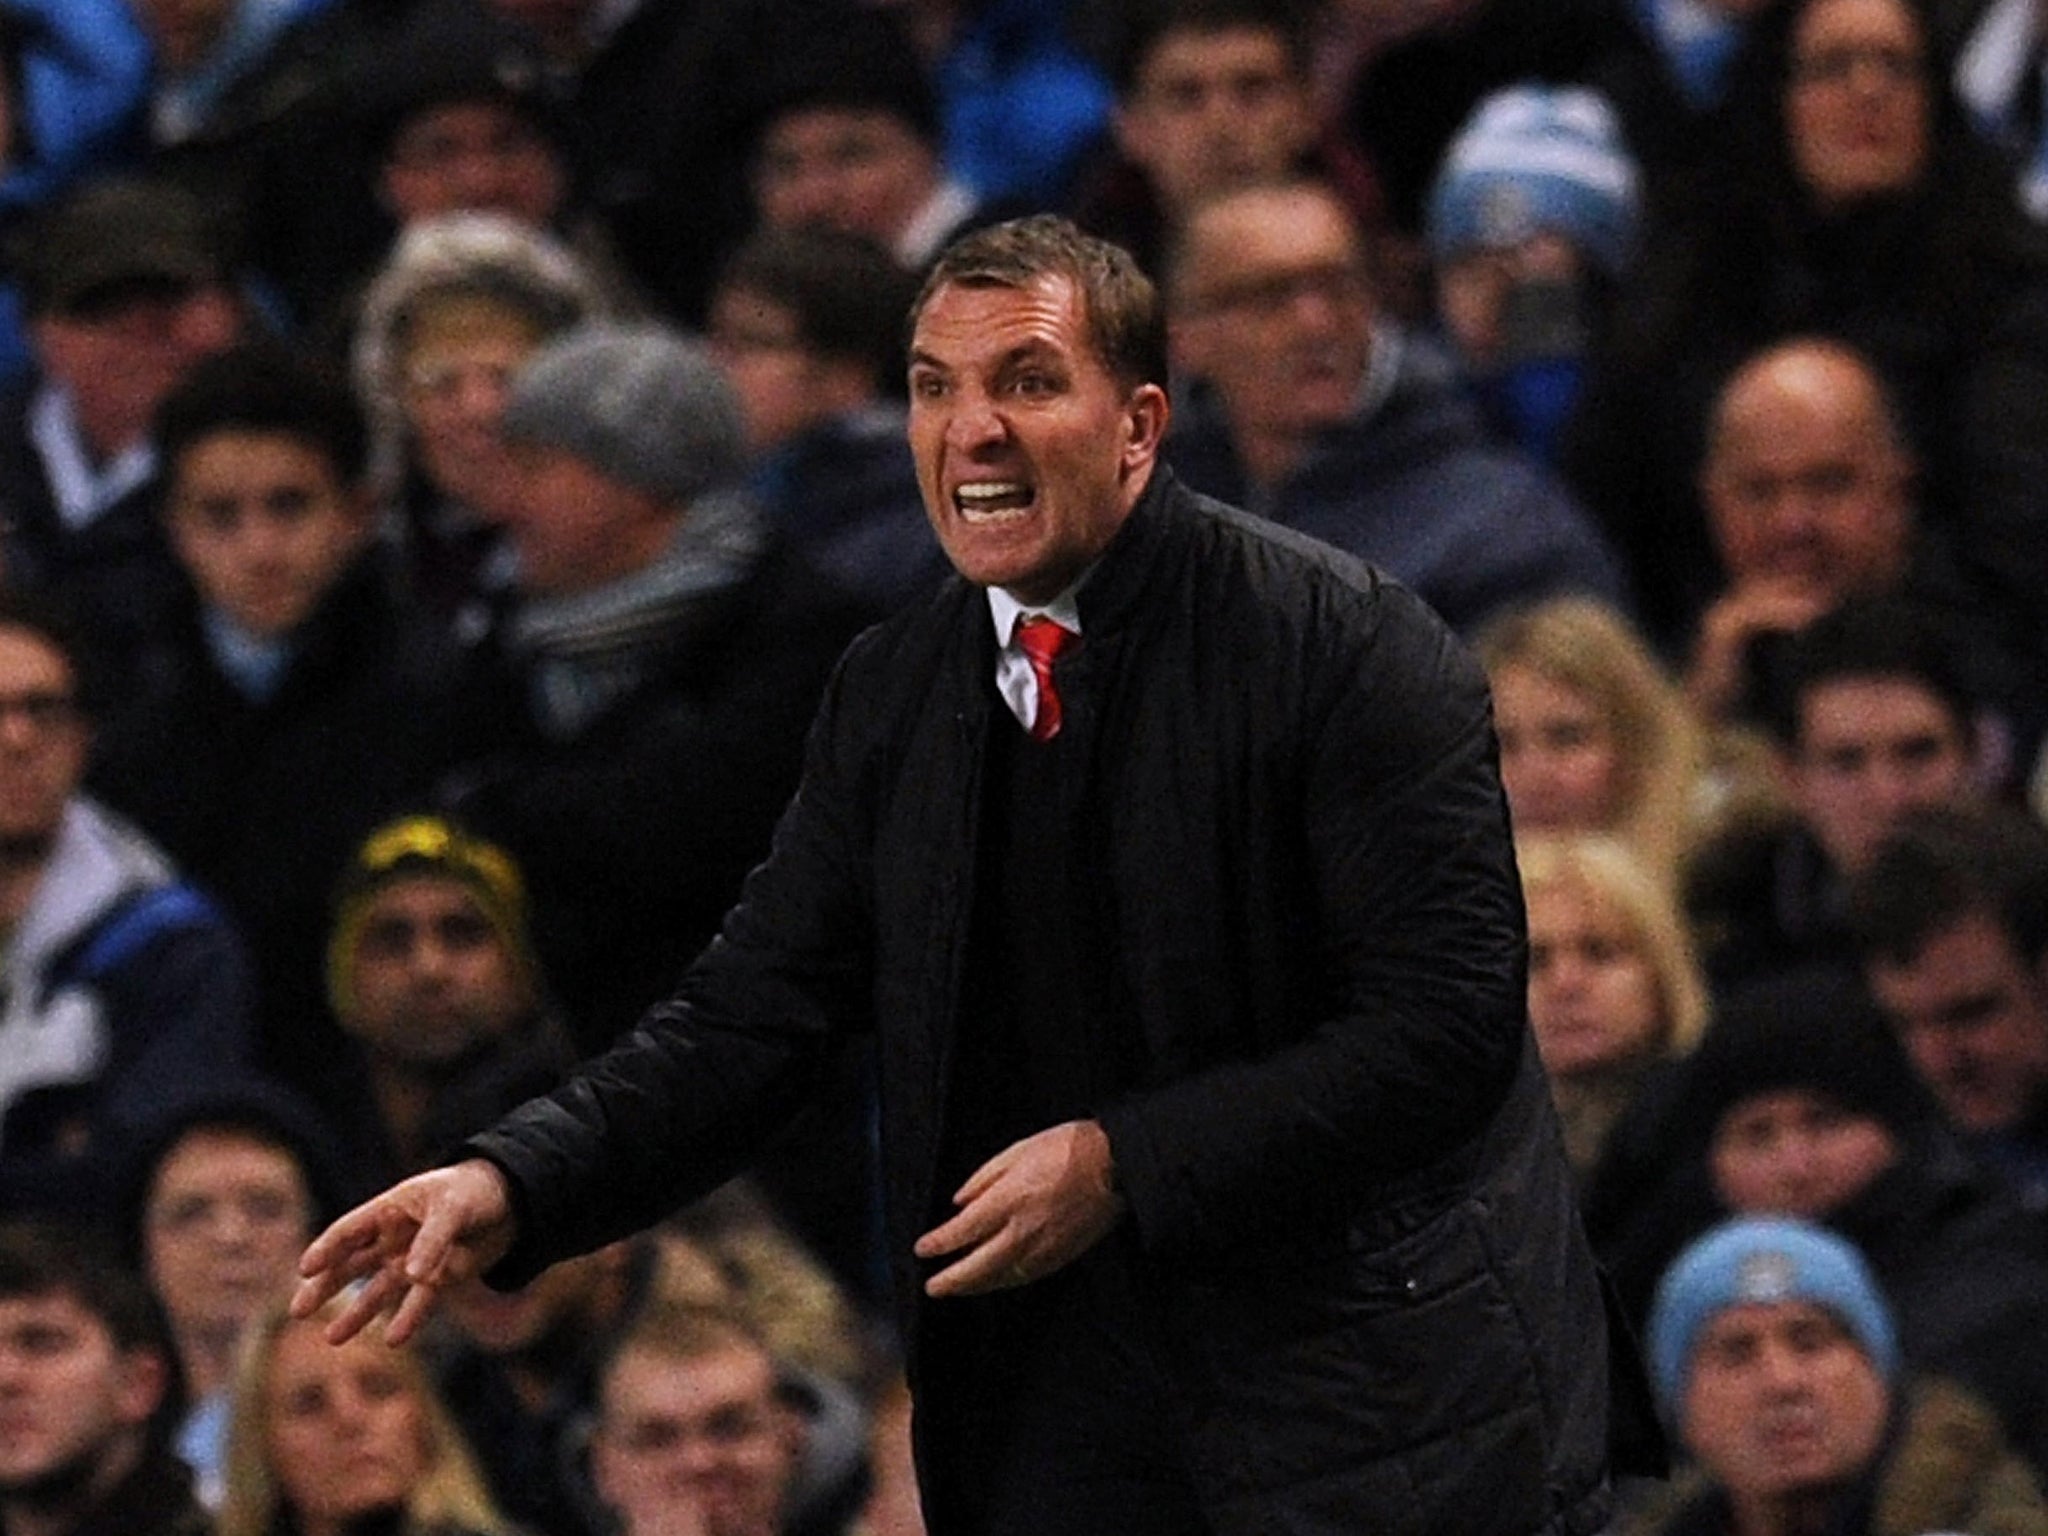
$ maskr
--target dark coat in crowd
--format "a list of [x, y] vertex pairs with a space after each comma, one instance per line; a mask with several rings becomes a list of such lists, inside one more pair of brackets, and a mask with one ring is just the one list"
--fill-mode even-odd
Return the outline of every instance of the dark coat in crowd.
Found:
[[184, 583], [160, 523], [161, 482], [153, 476], [81, 528], [73, 528], [62, 519], [44, 462], [29, 432], [29, 407], [35, 385], [28, 385], [0, 400], [0, 504], [6, 580], [23, 588], [46, 592], [71, 612], [90, 649], [81, 659], [98, 706], [119, 702], [131, 688], [142, 649], [171, 623]]
[[545, 731], [534, 706], [534, 669], [501, 625], [473, 657], [458, 713], [465, 760], [442, 790], [451, 810], [513, 854], [529, 882], [536, 949], [571, 1030], [585, 1051], [607, 1045], [668, 991], [717, 927], [747, 871], [767, 853], [771, 831], [797, 780], [804, 734], [833, 663], [859, 622], [838, 592], [792, 561], [773, 552], [752, 572], [669, 633], [640, 683], [566, 738]]
[[[1194, 1492], [1215, 1531], [1592, 1532], [1605, 1523], [1608, 1330], [1523, 1013], [1519, 905], [1479, 674], [1417, 601], [1344, 557], [1188, 494], [1162, 469], [1079, 595], [1084, 641], [1061, 671], [1062, 751], [1090, 766], [1057, 842], [1097, 850], [1063, 891], [1092, 955], [1079, 1024], [1123, 1040], [1126, 1083], [1101, 1109], [1128, 1208], [1135, 1304], [1160, 1327], [1169, 1415]], [[844, 1030], [875, 1029], [881, 1055], [889, 1245], [915, 1392], [943, 1374], [911, 1241], [947, 1206], [949, 1063], [966, 1028], [981, 776], [1007, 718], [994, 692], [994, 639], [984, 592], [956, 580], [862, 638], [840, 670], [813, 735], [803, 789], [723, 932], [670, 1005], [568, 1087], [471, 1144], [509, 1172], [521, 1240], [494, 1278], [516, 1284], [548, 1260], [644, 1225], [743, 1164], [763, 1131], [800, 1103]], [[928, 1516], [945, 1530], [988, 1452], [944, 1414], [919, 1416], [920, 1464]]]
[[1384, 398], [1322, 434], [1302, 462], [1268, 498], [1257, 495], [1239, 461], [1219, 399], [1199, 385], [1186, 391], [1166, 446], [1167, 459], [1192, 488], [1252, 510], [1376, 565], [1421, 595], [1454, 628], [1468, 634], [1506, 607], [1569, 592], [1628, 606], [1620, 566], [1573, 495], [1532, 461], [1492, 441], [1446, 359], [1427, 344], [1382, 328], [1373, 345], [1399, 348], [1397, 370]]
[[103, 725], [88, 783], [157, 839], [192, 879], [219, 898], [246, 933], [258, 964], [266, 1064], [317, 1099], [341, 1047], [325, 1009], [323, 960], [334, 885], [360, 840], [382, 820], [422, 800], [451, 758], [447, 724], [455, 658], [436, 629], [406, 606], [380, 556], [372, 552], [352, 566], [296, 635], [294, 654], [270, 698], [254, 701], [220, 669], [205, 635], [197, 598], [191, 596], [140, 663], [137, 700]]
[[[146, 1451], [143, 1460], [67, 1531], [67, 1536], [209, 1536], [214, 1524], [193, 1494], [187, 1469], [167, 1451]], [[5, 1533], [5, 1523], [0, 1521], [0, 1533]]]

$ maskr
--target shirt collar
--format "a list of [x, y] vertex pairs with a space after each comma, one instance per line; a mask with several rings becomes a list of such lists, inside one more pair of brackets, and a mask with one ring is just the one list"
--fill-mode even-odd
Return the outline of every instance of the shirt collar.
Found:
[[1016, 626], [1024, 618], [1041, 615], [1052, 619], [1074, 634], [1081, 633], [1080, 615], [1076, 596], [1082, 581], [1078, 580], [1052, 600], [1043, 604], [1025, 604], [1003, 588], [991, 586], [986, 590], [998, 647], [1007, 649], [1011, 644]]

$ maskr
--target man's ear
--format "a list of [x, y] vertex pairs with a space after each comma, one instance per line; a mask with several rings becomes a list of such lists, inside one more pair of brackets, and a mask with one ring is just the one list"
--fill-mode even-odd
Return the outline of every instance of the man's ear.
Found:
[[135, 1427], [146, 1423], [162, 1403], [170, 1378], [167, 1360], [160, 1350], [146, 1346], [122, 1350], [118, 1357], [115, 1390], [116, 1413], [124, 1426]]
[[1170, 418], [1170, 405], [1165, 390], [1157, 384], [1146, 383], [1134, 390], [1126, 406], [1126, 440], [1121, 454], [1126, 471], [1136, 470], [1156, 460]]

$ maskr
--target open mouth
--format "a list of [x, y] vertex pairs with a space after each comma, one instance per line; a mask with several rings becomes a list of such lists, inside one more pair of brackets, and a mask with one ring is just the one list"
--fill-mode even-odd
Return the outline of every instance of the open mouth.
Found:
[[963, 520], [970, 524], [984, 525], [1016, 520], [1027, 514], [1035, 498], [1033, 487], [1026, 482], [1015, 480], [987, 480], [964, 483], [956, 487], [953, 494], [954, 505]]

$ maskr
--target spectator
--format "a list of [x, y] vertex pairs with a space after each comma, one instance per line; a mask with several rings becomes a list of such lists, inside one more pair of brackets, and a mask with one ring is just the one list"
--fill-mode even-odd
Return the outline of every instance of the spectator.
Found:
[[1901, 823], [1851, 885], [1851, 912], [1865, 977], [1893, 1023], [1914, 1066], [1972, 1152], [2007, 1175], [2031, 1210], [2048, 1211], [2048, 833], [2020, 814], [1973, 807], [1923, 812]]
[[1740, 1536], [1818, 1529], [1851, 1533], [1943, 1530], [2030, 1533], [2048, 1530], [2048, 1514], [2028, 1469], [2008, 1452], [1996, 1421], [1982, 1406], [1950, 1384], [1917, 1378], [1902, 1369], [1885, 1300], [1851, 1244], [1804, 1222], [1753, 1218], [1720, 1226], [1683, 1253], [1662, 1280], [1648, 1343], [1659, 1394], [1697, 1469], [1654, 1508], [1622, 1527], [1628, 1536], [1688, 1533]]
[[[124, 137], [148, 83], [148, 45], [126, 0], [6, 0], [0, 11], [0, 181], [0, 233], [14, 238], [32, 214], [84, 177], [101, 173], [118, 160]], [[12, 389], [29, 374], [34, 362], [20, 309], [20, 293], [11, 271], [0, 284], [0, 389]]]
[[1617, 564], [1571, 498], [1534, 465], [1490, 444], [1442, 358], [1377, 314], [1360, 233], [1340, 198], [1311, 182], [1229, 192], [1203, 205], [1188, 222], [1171, 265], [1168, 296], [1176, 364], [1192, 378], [1167, 445], [1168, 461], [1194, 489], [1251, 509], [1381, 566], [1432, 604], [1453, 626], [1470, 631], [1508, 605], [1571, 591], [1619, 602], [1623, 591]]
[[1650, 225], [1641, 262], [1577, 414], [1565, 458], [1573, 479], [1625, 552], [1653, 634], [1682, 631], [1692, 573], [1714, 568], [1696, 481], [1713, 402], [1732, 371], [1760, 348], [1792, 336], [1824, 335], [1857, 348], [1882, 376], [1922, 468], [1921, 499], [1930, 527], [1950, 540], [1981, 603], [2031, 636], [2040, 628], [2048, 571], [2048, 518], [2038, 446], [2048, 435], [2048, 244], [2015, 207], [2004, 169], [1958, 118], [1931, 56], [1923, 0], [1786, 0], [1752, 21], [1709, 178]]
[[2048, 1529], [2048, 1514], [2028, 1469], [2006, 1449], [1996, 1420], [1955, 1385], [1913, 1376], [1901, 1368], [1884, 1299], [1850, 1243], [1807, 1223], [1750, 1219], [1719, 1227], [1681, 1254], [1659, 1287], [1649, 1342], [1664, 1408], [1699, 1466], [1654, 1509], [1623, 1525], [1627, 1536], [1666, 1532], [1738, 1532], [1938, 1530], [1997, 1530], [2015, 1535]]
[[504, 851], [438, 816], [408, 816], [375, 829], [355, 852], [340, 881], [325, 955], [331, 1011], [353, 1046], [349, 1067], [327, 1095], [338, 1123], [354, 1131], [354, 1161], [378, 1183], [422, 1169], [509, 1104], [556, 1083], [573, 1057], [565, 1027], [549, 1008], [530, 935], [524, 881]]
[[1518, 832], [1604, 832], [1621, 839], [1655, 871], [1673, 871], [1697, 835], [1706, 811], [1708, 758], [1701, 730], [1678, 690], [1625, 620], [1601, 604], [1577, 598], [1561, 598], [1506, 613], [1483, 630], [1476, 644], [1492, 688], [1503, 781]]
[[494, 1499], [507, 1515], [529, 1529], [559, 1536], [607, 1536], [609, 1528], [574, 1465], [575, 1439], [596, 1405], [596, 1375], [603, 1346], [641, 1305], [654, 1254], [645, 1243], [621, 1242], [551, 1267], [517, 1290], [495, 1291], [476, 1278], [451, 1288], [447, 1298], [448, 1339], [436, 1362], [437, 1382], [453, 1417], [474, 1449]]
[[1583, 1184], [1598, 1161], [1613, 1129], [1648, 1084], [1697, 1043], [1707, 1023], [1707, 993], [1669, 885], [1619, 843], [1600, 836], [1518, 838], [1517, 851], [1529, 921], [1529, 1016], [1564, 1128], [1567, 1153]]
[[546, 235], [496, 214], [456, 214], [421, 222], [402, 235], [364, 300], [354, 339], [354, 380], [374, 426], [372, 480], [392, 514], [389, 530], [422, 603], [467, 642], [479, 638], [511, 584], [510, 553], [491, 513], [507, 504], [509, 468], [496, 427], [512, 377], [542, 342], [609, 308], [598, 284], [566, 249]]
[[1682, 1072], [1663, 1131], [1668, 1179], [1660, 1199], [1644, 1207], [1631, 1239], [1606, 1250], [1625, 1298], [1640, 1307], [1652, 1280], [1674, 1249], [1720, 1215], [1783, 1215], [1824, 1222], [1858, 1244], [1890, 1300], [1906, 1360], [1961, 1380], [1999, 1412], [2018, 1447], [2040, 1464], [2048, 1453], [2048, 1261], [2036, 1226], [1999, 1182], [1962, 1155], [1869, 1001], [1851, 983], [1808, 977], [1751, 990], [1725, 1005]]
[[156, 515], [161, 488], [151, 423], [161, 402], [196, 363], [235, 342], [247, 323], [221, 238], [195, 198], [160, 184], [116, 180], [82, 187], [46, 209], [30, 228], [18, 279], [36, 366], [32, 379], [0, 401], [0, 505], [7, 507], [7, 570], [14, 583], [54, 591], [75, 610], [109, 683], [134, 678], [140, 646], [163, 627], [175, 603], [179, 578]]
[[436, 628], [408, 607], [372, 539], [376, 522], [364, 485], [367, 430], [346, 386], [293, 353], [260, 344], [210, 359], [164, 400], [157, 431], [165, 468], [165, 522], [190, 588], [174, 617], [144, 650], [135, 700], [107, 722], [92, 777], [109, 802], [129, 813], [230, 909], [249, 937], [260, 972], [266, 1066], [317, 1099], [341, 1053], [319, 986], [329, 895], [355, 844], [381, 818], [425, 792], [451, 755], [444, 736], [454, 663]]
[[657, 1536], [681, 1530], [700, 1530], [707, 1536], [823, 1536], [847, 1529], [843, 1519], [827, 1517], [798, 1521], [794, 1498], [808, 1429], [793, 1384], [783, 1376], [766, 1346], [734, 1316], [701, 1310], [656, 1306], [639, 1317], [609, 1356], [600, 1374], [597, 1417], [591, 1440], [591, 1470], [597, 1494], [618, 1514], [622, 1536]]
[[777, 533], [807, 561], [881, 618], [949, 569], [922, 510], [901, 402], [903, 320], [916, 286], [878, 246], [855, 234], [808, 228], [757, 233], [736, 252], [714, 291], [708, 340], [741, 405], [752, 468], [750, 481]]
[[458, 812], [513, 854], [532, 886], [536, 948], [582, 1048], [594, 1048], [627, 1028], [662, 995], [715, 927], [759, 856], [797, 777], [803, 735], [831, 664], [853, 625], [839, 602], [775, 552], [757, 505], [735, 486], [744, 464], [740, 408], [703, 350], [658, 327], [584, 326], [549, 343], [518, 374], [502, 421], [520, 488], [505, 521], [518, 564], [516, 602], [479, 654], [469, 686], [471, 764], [453, 787]]
[[1949, 551], [1918, 517], [1914, 459], [1878, 374], [1855, 349], [1823, 338], [1798, 338], [1767, 348], [1743, 364], [1720, 393], [1711, 424], [1699, 486], [1721, 578], [1701, 572], [1705, 606], [1691, 631], [1688, 691], [1703, 715], [1718, 720], [1755, 712], [1788, 636], [1849, 599], [1891, 596], [1913, 601], [1953, 635], [1956, 654], [1978, 696], [2004, 704], [2006, 713], [2035, 713], [2033, 669], [2018, 661], [2018, 636], [2000, 632], [1962, 578]]
[[181, 879], [156, 845], [79, 792], [90, 738], [76, 647], [60, 619], [19, 594], [0, 594], [0, 933], [4, 933], [5, 1001], [0, 1010], [0, 1206], [79, 1213], [106, 1199], [105, 1181], [123, 1144], [155, 1113], [167, 1084], [200, 1084], [249, 1057], [254, 1028], [252, 984], [241, 941], [209, 903]]
[[752, 149], [753, 192], [760, 226], [770, 229], [822, 226], [865, 236], [888, 250], [907, 272], [921, 272], [953, 236], [978, 219], [979, 200], [971, 188], [949, 176], [942, 157], [937, 102], [931, 80], [896, 17], [883, 10], [856, 11], [849, 8], [819, 26], [778, 61], [765, 87], [761, 121]]
[[209, 1524], [192, 1495], [185, 1469], [165, 1446], [179, 1407], [177, 1365], [160, 1316], [139, 1279], [110, 1263], [73, 1230], [15, 1227], [0, 1230], [0, 1460], [0, 1528], [51, 1536], [205, 1536]]
[[1869, 863], [1885, 836], [1912, 810], [1966, 801], [1976, 795], [1977, 704], [1956, 672], [1948, 637], [1917, 608], [1883, 601], [1846, 604], [1806, 628], [1788, 651], [1781, 683], [1768, 711], [1789, 810], [1776, 818], [1733, 825], [1701, 847], [1687, 870], [1685, 900], [1716, 990], [1811, 963], [1854, 964], [1845, 919], [1845, 880]]
[[257, 1322], [239, 1361], [229, 1439], [229, 1483], [217, 1526], [219, 1536], [276, 1536], [280, 1531], [325, 1536], [366, 1529], [393, 1531], [394, 1536], [512, 1536], [513, 1529], [494, 1508], [469, 1451], [415, 1353], [361, 1335], [338, 1347], [323, 1338], [324, 1315], [293, 1323], [279, 1306]]
[[1435, 269], [1435, 308], [1497, 431], [1548, 466], [1558, 462], [1560, 434], [1579, 393], [1587, 355], [1604, 326], [1634, 254], [1639, 179], [1610, 105], [1592, 90], [1521, 85], [1486, 97], [1449, 147], [1430, 195], [1428, 233]]
[[194, 1475], [196, 1495], [207, 1508], [218, 1508], [224, 1489], [229, 1394], [235, 1351], [247, 1326], [296, 1275], [296, 1258], [312, 1234], [348, 1204], [359, 1184], [344, 1180], [332, 1138], [308, 1105], [259, 1079], [180, 1097], [153, 1121], [132, 1159], [124, 1229], [147, 1281], [164, 1311], [183, 1376], [187, 1405], [173, 1444]]
[[1113, 136], [1116, 153], [1101, 162], [1077, 194], [1076, 221], [1131, 251], [1148, 273], [1162, 271], [1172, 231], [1200, 201], [1224, 191], [1294, 175], [1321, 175], [1343, 190], [1364, 228], [1373, 229], [1378, 212], [1372, 186], [1333, 137], [1320, 136], [1308, 70], [1310, 45], [1306, 20], [1274, 0], [1176, 0], [1147, 7], [1133, 22], [1118, 55]]

